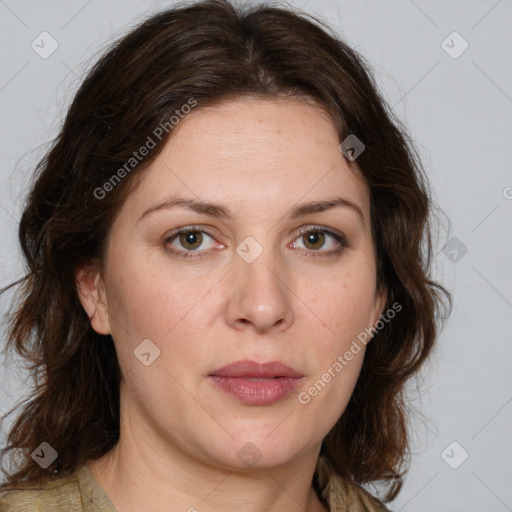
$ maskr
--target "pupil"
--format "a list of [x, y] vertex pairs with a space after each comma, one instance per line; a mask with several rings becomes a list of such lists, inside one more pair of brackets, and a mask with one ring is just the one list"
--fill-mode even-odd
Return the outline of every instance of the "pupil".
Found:
[[194, 248], [198, 247], [201, 243], [202, 239], [202, 236], [198, 233], [200, 232], [193, 231], [189, 231], [191, 232], [183, 233], [182, 232], [181, 237], [183, 245], [190, 248]]
[[311, 232], [306, 235], [307, 239], [307, 244], [313, 246], [318, 246], [314, 248], [320, 248], [323, 244], [323, 233], [319, 232]]

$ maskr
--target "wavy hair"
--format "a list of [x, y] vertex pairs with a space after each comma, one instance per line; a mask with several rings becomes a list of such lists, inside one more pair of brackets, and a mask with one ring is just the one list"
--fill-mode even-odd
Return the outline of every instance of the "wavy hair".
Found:
[[[378, 289], [385, 290], [388, 308], [397, 301], [404, 310], [378, 332], [367, 348], [361, 373], [347, 408], [323, 442], [314, 482], [316, 491], [325, 497], [331, 477], [362, 490], [364, 484], [381, 483], [386, 489], [385, 502], [397, 496], [410, 460], [408, 429], [410, 412], [406, 398], [406, 383], [428, 359], [440, 329], [446, 299], [451, 309], [451, 295], [431, 277], [431, 231], [433, 206], [428, 181], [410, 137], [380, 95], [368, 64], [323, 22], [302, 12], [262, 4], [245, 10], [224, 0], [210, 0], [179, 6], [152, 15], [105, 50], [85, 78], [73, 100], [58, 136], [37, 166], [19, 226], [19, 238], [26, 265], [25, 277], [1, 291], [17, 285], [16, 299], [10, 311], [6, 349], [11, 348], [25, 360], [36, 381], [31, 395], [16, 407], [23, 407], [9, 431], [1, 459], [17, 456], [17, 467], [4, 484], [12, 487], [23, 482], [40, 482], [70, 474], [79, 466], [108, 452], [119, 440], [119, 396], [121, 373], [112, 338], [94, 332], [78, 298], [74, 275], [78, 267], [91, 261], [102, 262], [105, 239], [125, 199], [172, 134], [169, 128], [146, 157], [104, 193], [105, 185], [148, 139], [193, 97], [199, 107], [247, 95], [265, 98], [309, 98], [329, 112], [342, 141], [352, 133], [365, 144], [365, 151], [350, 166], [369, 186]], [[41, 468], [29, 455], [44, 440], [60, 454], [48, 470]]]

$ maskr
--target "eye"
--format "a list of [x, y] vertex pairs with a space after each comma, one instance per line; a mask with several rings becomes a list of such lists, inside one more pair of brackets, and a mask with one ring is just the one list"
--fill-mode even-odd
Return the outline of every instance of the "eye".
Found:
[[[302, 249], [311, 258], [333, 256], [340, 253], [343, 249], [349, 245], [343, 235], [319, 226], [313, 226], [300, 232], [299, 237], [291, 243], [291, 247]], [[180, 257], [201, 257], [214, 248], [222, 248], [225, 246], [221, 244], [215, 245], [213, 236], [204, 230], [193, 226], [189, 226], [184, 228], [181, 228], [169, 236], [165, 238], [164, 245], [167, 250]]]
[[[348, 244], [344, 236], [319, 226], [315, 226], [302, 231], [297, 239], [299, 242], [294, 241], [291, 246], [294, 248], [304, 249], [309, 252], [312, 257], [323, 256], [331, 256], [340, 253]], [[319, 255], [314, 254], [315, 252], [320, 253]], [[319, 250], [323, 248], [324, 250]]]
[[[212, 242], [213, 238], [209, 233], [204, 230], [192, 227], [186, 227], [179, 230], [165, 239], [164, 244], [170, 251], [181, 257], [194, 257], [199, 256], [193, 253], [205, 252], [215, 246]], [[219, 248], [223, 248], [223, 245], [219, 244]]]

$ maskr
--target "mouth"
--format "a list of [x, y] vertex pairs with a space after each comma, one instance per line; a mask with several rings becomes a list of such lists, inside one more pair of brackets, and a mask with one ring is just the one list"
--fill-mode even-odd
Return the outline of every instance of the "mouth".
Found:
[[248, 360], [241, 360], [227, 365], [210, 373], [208, 377], [214, 386], [232, 398], [246, 405], [270, 405], [283, 399], [300, 385], [303, 375], [294, 369], [277, 361], [262, 364]]

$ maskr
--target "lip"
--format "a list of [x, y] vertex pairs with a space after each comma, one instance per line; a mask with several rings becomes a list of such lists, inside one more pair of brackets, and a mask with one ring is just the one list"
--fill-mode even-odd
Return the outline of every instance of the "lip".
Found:
[[301, 382], [303, 375], [292, 368], [277, 361], [262, 363], [249, 360], [241, 360], [229, 364], [212, 372], [208, 376], [211, 382], [218, 388], [245, 405], [270, 405], [288, 396]]

